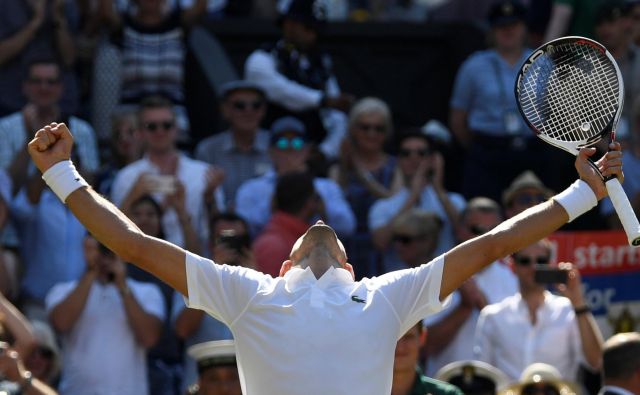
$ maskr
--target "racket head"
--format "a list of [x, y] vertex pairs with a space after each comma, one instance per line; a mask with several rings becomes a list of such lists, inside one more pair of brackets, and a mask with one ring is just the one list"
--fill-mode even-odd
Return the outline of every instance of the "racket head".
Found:
[[525, 61], [519, 70], [514, 89], [518, 108], [524, 120], [537, 136], [550, 144], [576, 155], [581, 148], [593, 146], [607, 136], [611, 140], [622, 111], [624, 96], [624, 86], [620, 70], [613, 57], [605, 47], [596, 41], [581, 36], [567, 36], [550, 41], [535, 49]]

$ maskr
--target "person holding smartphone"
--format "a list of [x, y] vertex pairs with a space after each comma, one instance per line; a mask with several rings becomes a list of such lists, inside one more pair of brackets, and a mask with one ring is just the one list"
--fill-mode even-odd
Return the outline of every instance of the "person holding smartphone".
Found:
[[[579, 365], [582, 363], [595, 372], [600, 369], [603, 343], [603, 337], [588, 306], [585, 302], [579, 271], [570, 263], [564, 262], [550, 268], [552, 255], [552, 244], [546, 239], [542, 239], [511, 255], [514, 272], [519, 282], [519, 292], [499, 303], [488, 305], [481, 311], [476, 329], [474, 343], [474, 353], [476, 358], [491, 364], [504, 372], [513, 380], [517, 380], [527, 366], [538, 361], [552, 365], [562, 373], [565, 380], [575, 381]], [[547, 290], [549, 282], [565, 281], [565, 283], [555, 284], [561, 296], [555, 295]]]

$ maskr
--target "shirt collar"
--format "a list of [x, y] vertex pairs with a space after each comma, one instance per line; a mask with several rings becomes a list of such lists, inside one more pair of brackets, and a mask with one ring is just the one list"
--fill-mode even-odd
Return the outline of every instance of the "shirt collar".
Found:
[[333, 286], [352, 284], [354, 280], [350, 272], [344, 269], [340, 268], [331, 267], [322, 275], [320, 279], [317, 279], [309, 267], [302, 269], [298, 267], [293, 267], [285, 274], [284, 278], [289, 291], [296, 291], [305, 288], [316, 286], [323, 289], [327, 289]]

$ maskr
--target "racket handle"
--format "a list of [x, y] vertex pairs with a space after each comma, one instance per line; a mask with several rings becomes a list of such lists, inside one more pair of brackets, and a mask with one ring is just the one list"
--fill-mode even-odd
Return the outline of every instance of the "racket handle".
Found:
[[617, 178], [613, 177], [605, 183], [610, 198], [621, 222], [628, 239], [629, 244], [635, 246], [640, 246], [640, 225], [626, 194]]

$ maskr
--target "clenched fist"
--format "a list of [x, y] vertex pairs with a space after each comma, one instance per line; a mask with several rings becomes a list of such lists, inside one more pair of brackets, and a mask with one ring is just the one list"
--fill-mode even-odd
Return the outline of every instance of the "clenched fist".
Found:
[[58, 162], [70, 159], [73, 142], [73, 137], [64, 122], [59, 124], [54, 122], [42, 128], [36, 132], [34, 137], [28, 144], [28, 151], [37, 168], [43, 173]]

